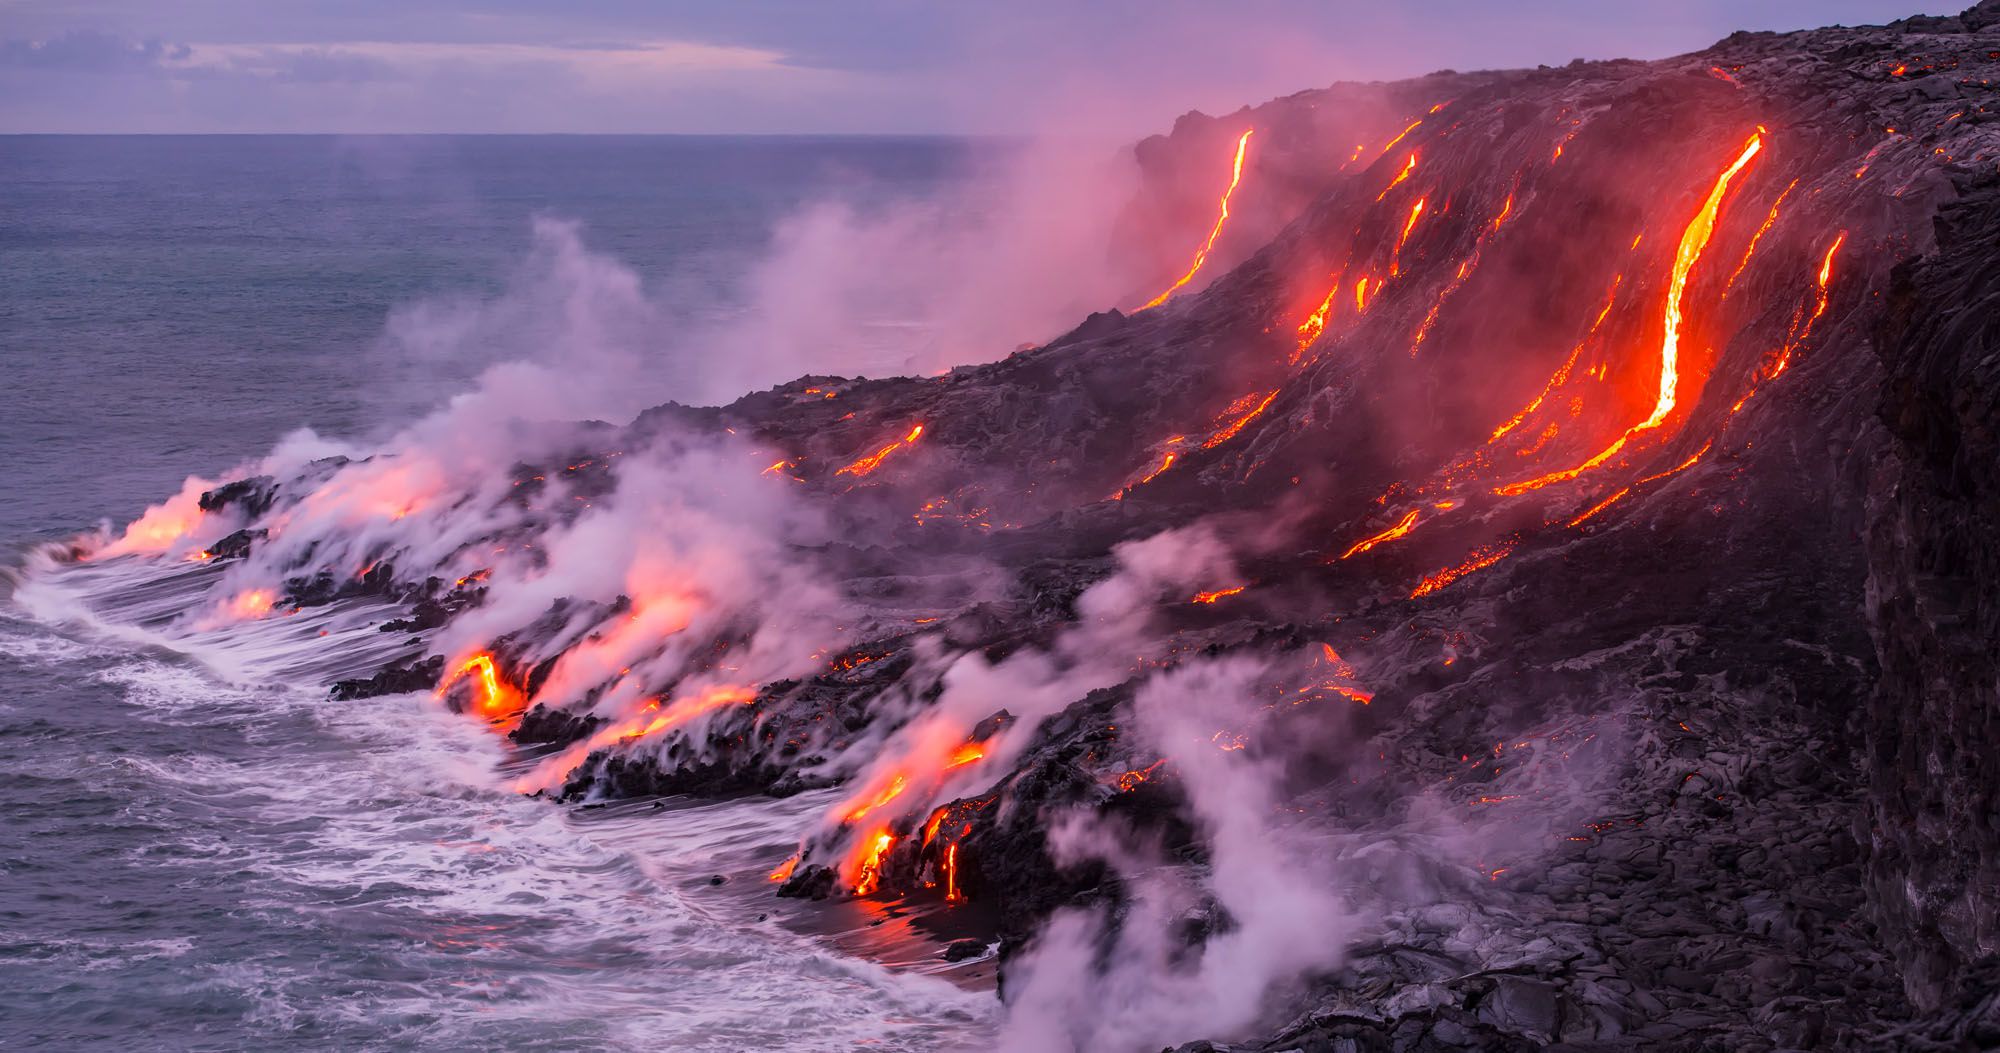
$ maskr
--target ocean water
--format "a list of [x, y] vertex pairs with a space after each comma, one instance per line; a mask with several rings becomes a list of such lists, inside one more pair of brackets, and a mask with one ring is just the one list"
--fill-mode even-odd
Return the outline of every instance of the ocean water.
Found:
[[[927, 139], [119, 137], [3, 138], [0, 142], [0, 539], [0, 879], [0, 1048], [115, 1049], [929, 1049], [980, 1044], [995, 1016], [993, 1000], [915, 968], [885, 968], [807, 934], [758, 880], [824, 799], [573, 813], [505, 790], [494, 737], [416, 696], [332, 703], [317, 686], [345, 669], [286, 667], [283, 633], [315, 632], [314, 625], [258, 623], [203, 647], [96, 620], [80, 600], [91, 582], [61, 584], [27, 570], [33, 545], [132, 517], [192, 473], [218, 472], [303, 424], [333, 436], [362, 436], [410, 419], [469, 383], [472, 366], [397, 361], [379, 340], [389, 311], [414, 299], [495, 289], [527, 251], [535, 216], [579, 220], [589, 243], [661, 286], [727, 310], [779, 219], [826, 192], [879, 201], [933, 194], [968, 171], [968, 144]], [[357, 632], [347, 661], [365, 666], [369, 641]]]

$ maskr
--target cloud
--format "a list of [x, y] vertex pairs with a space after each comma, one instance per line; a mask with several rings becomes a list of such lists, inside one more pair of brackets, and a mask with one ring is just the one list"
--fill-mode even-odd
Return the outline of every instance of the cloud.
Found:
[[139, 41], [89, 30], [74, 30], [41, 40], [0, 41], [0, 66], [47, 71], [113, 74], [144, 74], [172, 78], [225, 75], [286, 81], [317, 82], [413, 79], [429, 73], [543, 66], [605, 79], [727, 71], [774, 71], [785, 66], [785, 54], [774, 50], [673, 40], [576, 46], [511, 43], [455, 43], [352, 41], [309, 43], [169, 43], [156, 39]]
[[74, 30], [43, 40], [0, 40], [0, 68], [62, 72], [101, 73], [161, 72], [172, 62], [185, 60], [190, 52], [186, 44], [168, 44], [158, 40], [135, 41], [89, 30]]
[[[840, 98], [881, 93], [868, 76], [798, 66], [780, 50], [668, 38], [570, 43], [340, 40], [309, 42], [170, 42], [75, 29], [43, 38], [0, 41], [0, 132], [326, 132], [341, 133], [775, 131], [809, 128], [830, 118]], [[782, 127], [745, 128], [749, 114], [805, 113]]]
[[[1634, 12], [1586, 0], [1546, 0], [1520, 5], [1438, 0], [1421, 13], [1363, 0], [1243, 0], [1223, 10], [1197, 0], [1022, 1], [1002, 6], [926, 4], [911, 0], [604, 1], [556, 7], [519, 0], [306, 0], [282, 6], [250, 0], [93, 0], [8, 0], [7, 28], [20, 38], [0, 45], [0, 131], [537, 132], [1077, 132], [1141, 135], [1193, 107], [1214, 112], [1338, 80], [1394, 79], [1442, 67], [1479, 68], [1565, 62], [1574, 57], [1655, 57], [1704, 46], [1733, 30], [1891, 20], [1919, 7], [1956, 10], [1965, 0], [1918, 0], [1704, 0]], [[157, 91], [161, 78], [176, 85], [208, 81], [215, 90]], [[125, 73], [88, 84], [79, 73]]]

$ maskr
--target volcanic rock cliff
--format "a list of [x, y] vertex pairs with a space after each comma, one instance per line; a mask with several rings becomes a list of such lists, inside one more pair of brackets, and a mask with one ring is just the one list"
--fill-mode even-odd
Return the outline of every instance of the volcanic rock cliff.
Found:
[[[563, 798], [844, 789], [845, 800], [772, 877], [789, 896], [901, 896], [990, 910], [1014, 956], [1058, 907], [1108, 907], [1107, 948], [1139, 920], [1132, 870], [1075, 853], [1072, 817], [1131, 834], [1193, 874], [1228, 865], [1195, 758], [1131, 728], [1161, 676], [1254, 658], [1244, 712], [1215, 716], [1200, 749], [1242, 756], [1270, 778], [1271, 812], [1307, 817], [1352, 918], [1302, 977], [1279, 977], [1258, 1019], [1288, 1020], [1261, 1049], [1983, 1048], [1999, 1042], [2000, 832], [1997, 381], [2000, 377], [2000, 0], [1955, 17], [1787, 34], [1738, 34], [1697, 55], [1329, 87], [1215, 118], [1192, 115], [1137, 148], [1148, 185], [1124, 217], [1120, 254], [1157, 261], [1158, 282], [1046, 345], [930, 379], [807, 378], [720, 408], [661, 406], [625, 428], [588, 427], [502, 478], [381, 505], [385, 473], [410, 471], [412, 457], [310, 464], [208, 493], [195, 520], [205, 572], [272, 578], [280, 607], [393, 601], [409, 643], [380, 674], [336, 687], [345, 698], [427, 687], [496, 718], [536, 765], [521, 785]], [[761, 563], [809, 563], [835, 580], [848, 617], [809, 668], [764, 662], [774, 634], [763, 606], [703, 616], [697, 599], [531, 592], [556, 555], [506, 561], [630, 496], [638, 450], [685, 449], [724, 434], [770, 455], [757, 469], [831, 525], [813, 544], [774, 541]], [[1192, 948], [1256, 927], [1220, 889], [1180, 918]], [[536, 603], [532, 617], [503, 621], [510, 572]], [[313, 527], [364, 490], [373, 519]]]

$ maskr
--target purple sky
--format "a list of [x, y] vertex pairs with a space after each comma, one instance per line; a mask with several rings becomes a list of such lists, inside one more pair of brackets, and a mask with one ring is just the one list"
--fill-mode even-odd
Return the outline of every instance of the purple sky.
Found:
[[163, 0], [0, 0], [0, 132], [1024, 132], [1054, 128], [1123, 132], [1161, 127], [1188, 108], [1216, 111], [1336, 80], [1396, 78], [1443, 68], [1471, 69], [1562, 63], [1577, 57], [1658, 57], [1704, 47], [1731, 31], [1881, 22], [1912, 13], [1953, 13], [1972, 0], [1686, 0], [1665, 4], [1608, 3], [1603, 0], [1373, 0], [1012, 0], [991, 4], [941, 0]]

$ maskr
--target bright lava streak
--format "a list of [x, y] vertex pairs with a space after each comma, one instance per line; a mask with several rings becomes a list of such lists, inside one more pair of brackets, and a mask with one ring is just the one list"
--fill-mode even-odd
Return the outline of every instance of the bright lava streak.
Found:
[[1368, 551], [1381, 544], [1404, 537], [1413, 530], [1419, 518], [1419, 510], [1412, 509], [1397, 523], [1379, 533], [1357, 542], [1338, 557], [1343, 560]]
[[1162, 303], [1184, 286], [1200, 271], [1230, 215], [1230, 201], [1240, 181], [1248, 143], [1255, 129], [1244, 130], [1237, 143], [1230, 181], [1221, 199], [1218, 216], [1202, 247], [1197, 253], [1189, 269], [1167, 289], [1142, 306], [1140, 310], [1150, 309]]
[[1683, 320], [1683, 300], [1690, 272], [1701, 257], [1713, 233], [1718, 213], [1735, 178], [1762, 149], [1761, 135], [1753, 134], [1733, 164], [1720, 175], [1701, 210], [1686, 228], [1678, 248], [1666, 304], [1659, 387], [1654, 409], [1645, 420], [1629, 429], [1603, 451], [1578, 466], [1498, 488], [1494, 492], [1510, 496], [1574, 478], [1616, 456], [1636, 435], [1659, 426], [1675, 408], [1679, 377], [1678, 361]]

